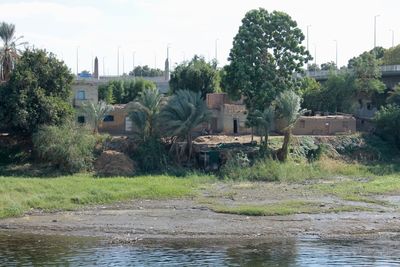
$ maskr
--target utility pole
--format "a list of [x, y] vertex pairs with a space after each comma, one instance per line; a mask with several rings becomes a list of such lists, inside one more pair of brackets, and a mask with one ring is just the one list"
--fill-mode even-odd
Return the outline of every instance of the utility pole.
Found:
[[218, 42], [219, 40], [218, 37], [215, 41], [215, 56], [216, 66], [218, 66]]
[[335, 40], [334, 41], [336, 45], [336, 59], [335, 61], [336, 63], [335, 62], [337, 69], [339, 69], [338, 66], [338, 42], [339, 41]]
[[375, 15], [374, 18], [374, 49], [376, 46], [376, 21], [377, 17], [381, 16], [379, 15]]
[[394, 47], [394, 30], [392, 29], [390, 30], [392, 34], [392, 47]]
[[314, 45], [314, 64], [318, 65], [317, 64], [317, 48], [315, 43]]
[[117, 76], [119, 76], [119, 54], [120, 46], [118, 46], [117, 51]]
[[311, 25], [307, 25], [307, 32], [306, 30], [307, 34], [307, 45], [306, 43], [307, 47], [307, 51], [309, 51], [309, 27], [311, 27]]
[[135, 78], [135, 53], [137, 52], [133, 51], [132, 54], [132, 69], [133, 75]]
[[79, 46], [77, 46], [76, 49], [76, 68], [77, 78], [79, 75], [79, 62], [78, 64], [79, 60]]
[[103, 76], [106, 76], [105, 69], [105, 58], [103, 55]]
[[122, 53], [122, 58], [123, 56], [122, 61], [123, 61], [122, 72], [122, 77], [125, 73], [124, 68], [125, 63], [124, 58], [124, 53]]

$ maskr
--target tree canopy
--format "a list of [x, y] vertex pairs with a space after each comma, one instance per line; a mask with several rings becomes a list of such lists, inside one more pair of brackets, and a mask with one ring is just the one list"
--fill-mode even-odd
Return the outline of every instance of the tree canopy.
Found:
[[295, 83], [293, 76], [295, 72], [301, 73], [303, 65], [311, 59], [311, 56], [301, 44], [304, 39], [302, 31], [298, 28], [297, 24], [288, 14], [278, 11], [269, 12], [263, 8], [259, 8], [246, 13], [238, 32], [234, 38], [233, 45], [228, 58], [230, 64], [225, 67], [226, 74], [223, 83], [226, 88], [224, 88], [232, 97], [237, 99], [244, 95], [246, 105], [249, 110], [257, 109], [264, 110], [276, 98], [279, 93], [288, 89], [292, 89]]
[[26, 42], [19, 42], [19, 40], [24, 37], [15, 37], [15, 25], [2, 22], [0, 25], [0, 38], [3, 42], [3, 45], [0, 49], [0, 80], [8, 80], [10, 76], [11, 71], [14, 67], [17, 59], [21, 51], [17, 48]]
[[71, 84], [73, 80], [73, 76], [66, 65], [57, 59], [54, 55], [43, 50], [34, 49], [24, 51], [11, 74], [10, 79], [2, 89], [0, 93], [0, 119], [6, 128], [29, 134], [33, 133], [41, 124], [54, 125], [63, 123], [72, 116], [73, 110], [70, 102], [71, 90]]
[[140, 93], [146, 90], [152, 89], [156, 89], [156, 86], [154, 82], [150, 81], [141, 78], [137, 78], [134, 80], [125, 81], [121, 80], [111, 81], [105, 85], [100, 85], [98, 90], [99, 96], [99, 100], [102, 100], [109, 104], [125, 104], [129, 102], [133, 101], [138, 97]]
[[396, 65], [400, 64], [400, 45], [398, 45], [396, 46], [388, 49], [384, 52], [383, 59], [383, 65]]
[[136, 66], [133, 71], [130, 71], [129, 74], [130, 76], [141, 77], [154, 77], [163, 76], [164, 74], [164, 72], [160, 69], [156, 68], [158, 69], [151, 68], [147, 65], [143, 65], [145, 66]]
[[180, 90], [189, 90], [195, 92], [200, 92], [203, 99], [205, 98], [207, 93], [215, 92], [219, 90], [219, 73], [216, 69], [215, 63], [210, 63], [206, 62], [204, 58], [198, 56], [194, 56], [192, 60], [188, 62], [184, 62], [178, 65], [175, 69], [171, 74], [170, 82], [169, 83], [171, 92], [174, 93]]

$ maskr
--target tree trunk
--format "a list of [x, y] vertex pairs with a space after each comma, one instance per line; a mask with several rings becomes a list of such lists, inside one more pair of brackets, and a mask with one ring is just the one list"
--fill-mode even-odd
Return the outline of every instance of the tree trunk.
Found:
[[268, 143], [269, 135], [267, 132], [264, 137], [265, 146], [266, 150], [268, 147]]
[[254, 134], [254, 129], [255, 128], [251, 127], [251, 142], [253, 142]]
[[289, 147], [291, 136], [291, 129], [289, 129], [284, 132], [284, 138], [282, 146], [280, 150], [278, 151], [277, 156], [279, 161], [284, 162], [287, 160], [288, 153], [289, 151]]
[[189, 163], [191, 159], [192, 149], [192, 137], [190, 132], [187, 137], [188, 154], [188, 161]]

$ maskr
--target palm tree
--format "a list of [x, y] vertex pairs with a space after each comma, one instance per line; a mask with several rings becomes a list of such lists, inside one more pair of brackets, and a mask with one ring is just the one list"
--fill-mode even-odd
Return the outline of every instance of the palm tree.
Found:
[[171, 136], [181, 138], [185, 138], [187, 142], [188, 160], [190, 162], [192, 151], [192, 131], [199, 125], [204, 122], [207, 122], [210, 114], [200, 92], [195, 92], [187, 90], [179, 90], [171, 97], [161, 111], [160, 120], [163, 123], [162, 128], [165, 134]]
[[23, 36], [18, 37], [18, 38], [14, 36], [15, 32], [15, 24], [8, 24], [3, 21], [0, 25], [0, 37], [3, 42], [3, 46], [0, 50], [0, 79], [7, 81], [18, 57], [21, 51], [17, 48], [27, 42], [23, 42], [19, 43], [18, 42]]
[[278, 151], [277, 156], [280, 161], [286, 161], [287, 159], [290, 140], [291, 139], [292, 129], [298, 119], [305, 111], [300, 109], [300, 104], [301, 98], [293, 91], [289, 90], [283, 92], [279, 95], [275, 101], [276, 110], [280, 124], [282, 132], [284, 133], [284, 139], [282, 147]]
[[[269, 133], [274, 124], [275, 113], [273, 107], [271, 106], [267, 108], [262, 112], [258, 110], [254, 110], [252, 117], [254, 121], [255, 127], [256, 127], [258, 132], [262, 135], [264, 135], [264, 142], [266, 149], [268, 146], [268, 141]], [[261, 141], [262, 143], [262, 139], [261, 137]]]
[[103, 101], [99, 101], [98, 103], [89, 102], [88, 100], [88, 102], [84, 102], [81, 108], [83, 113], [88, 117], [88, 119], [93, 126], [93, 131], [96, 135], [98, 133], [99, 127], [107, 114], [109, 114], [114, 108], [110, 105]]
[[134, 133], [140, 140], [145, 141], [150, 137], [154, 137], [157, 133], [157, 124], [160, 111], [163, 104], [163, 98], [161, 94], [155, 89], [149, 89], [142, 92], [139, 96], [137, 100], [131, 104], [130, 109], [129, 115], [134, 125]]

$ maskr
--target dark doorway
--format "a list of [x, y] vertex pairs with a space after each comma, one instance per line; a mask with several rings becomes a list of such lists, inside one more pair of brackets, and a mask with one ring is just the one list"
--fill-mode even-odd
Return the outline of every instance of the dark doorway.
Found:
[[233, 133], [236, 134], [238, 133], [238, 121], [239, 120], [235, 119], [233, 121]]

